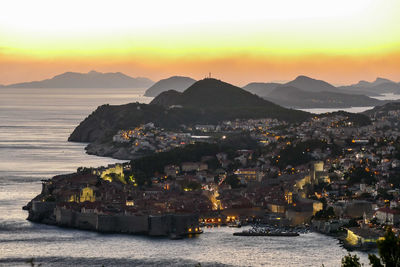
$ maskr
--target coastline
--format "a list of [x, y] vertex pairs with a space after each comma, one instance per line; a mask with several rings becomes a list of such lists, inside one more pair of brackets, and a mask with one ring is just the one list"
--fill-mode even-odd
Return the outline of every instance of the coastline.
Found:
[[[37, 200], [32, 200], [27, 205], [22, 208], [29, 213], [27, 220], [33, 222], [73, 229], [85, 230], [103, 233], [115, 233], [150, 236], [155, 237], [168, 237], [172, 239], [182, 238], [188, 235], [194, 235], [201, 234], [202, 231], [198, 224], [198, 215], [194, 214], [144, 214], [140, 215], [122, 214], [99, 214], [92, 212], [84, 212], [71, 209], [69, 205], [52, 202], [45, 202]], [[34, 199], [41, 198], [39, 196]]]

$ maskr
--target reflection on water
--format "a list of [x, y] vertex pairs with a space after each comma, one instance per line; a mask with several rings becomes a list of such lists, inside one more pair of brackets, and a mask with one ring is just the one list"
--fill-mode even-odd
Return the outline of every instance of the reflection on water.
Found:
[[[72, 90], [56, 89], [0, 89], [0, 265], [28, 266], [26, 261], [33, 257], [37, 263], [42, 263], [46, 266], [94, 265], [101, 266], [138, 266], [155, 265], [194, 266], [198, 261], [204, 266], [228, 265], [245, 266], [329, 266], [339, 266], [341, 257], [347, 253], [333, 238], [313, 233], [294, 238], [264, 237], [236, 237], [231, 234], [238, 229], [226, 228], [205, 229], [205, 233], [196, 238], [180, 240], [157, 239], [138, 236], [102, 234], [31, 223], [25, 220], [27, 213], [20, 208], [41, 191], [40, 180], [49, 178], [53, 175], [75, 171], [78, 166], [98, 166], [116, 162], [116, 160], [86, 155], [83, 149], [85, 144], [71, 143], [66, 141], [73, 128], [98, 106], [105, 103], [119, 104], [137, 101], [148, 103], [151, 99], [136, 94], [129, 89]], [[361, 258], [366, 262], [366, 254], [360, 254]]]

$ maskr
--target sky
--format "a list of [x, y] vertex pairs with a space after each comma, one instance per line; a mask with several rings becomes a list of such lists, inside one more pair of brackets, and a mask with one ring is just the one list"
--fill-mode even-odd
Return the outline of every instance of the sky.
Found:
[[45, 79], [67, 71], [86, 72], [93, 70], [104, 72], [122, 72], [133, 77], [142, 76], [156, 80], [174, 75], [181, 75], [201, 79], [211, 71], [212, 76], [238, 85], [244, 85], [249, 82], [288, 81], [299, 75], [306, 75], [336, 84], [348, 84], [364, 80], [372, 81], [378, 76], [400, 81], [400, 0], [248, 0], [244, 1], [226, 0], [215, 0], [191, 1], [187, 0], [135, 1], [114, 0], [110, 1], [42, 0], [2, 0], [0, 4], [0, 84]]

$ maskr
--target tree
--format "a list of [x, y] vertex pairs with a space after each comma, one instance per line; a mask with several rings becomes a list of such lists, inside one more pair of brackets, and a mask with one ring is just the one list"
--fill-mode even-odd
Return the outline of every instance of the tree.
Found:
[[201, 184], [193, 181], [191, 181], [186, 185], [186, 189], [187, 188], [192, 191], [194, 191], [200, 189], [201, 189]]
[[355, 168], [351, 168], [346, 174], [345, 172], [344, 178], [347, 179], [349, 184], [354, 184], [363, 182], [369, 185], [373, 184], [376, 180], [374, 173], [365, 168], [361, 167], [357, 167]]
[[390, 227], [387, 229], [383, 240], [377, 240], [378, 251], [379, 257], [374, 254], [369, 254], [368, 258], [372, 267], [400, 267], [400, 238], [396, 236]]
[[142, 186], [146, 184], [151, 184], [151, 181], [146, 175], [143, 171], [139, 170], [135, 170], [133, 176], [135, 178], [136, 182], [139, 186]]
[[[368, 256], [370, 263], [371, 267], [400, 267], [400, 237], [397, 237], [390, 227], [388, 227], [385, 234], [384, 239], [377, 241], [378, 251], [379, 257], [374, 254], [369, 254]], [[348, 254], [348, 255], [342, 258], [342, 267], [351, 267], [355, 266], [356, 267], [360, 266], [359, 258], [355, 255]]]
[[359, 260], [359, 258], [356, 254], [352, 255], [349, 252], [349, 254], [343, 257], [342, 259], [341, 266], [344, 267], [360, 267], [362, 266]]
[[335, 217], [335, 213], [333, 207], [330, 207], [326, 209], [323, 209], [317, 212], [314, 217], [316, 219], [330, 219]]
[[239, 178], [235, 175], [229, 175], [224, 181], [224, 183], [230, 184], [231, 188], [236, 188], [240, 187], [240, 182]]
[[206, 161], [207, 164], [209, 169], [215, 170], [216, 169], [221, 167], [221, 165], [217, 158], [215, 157], [213, 157], [213, 158]]

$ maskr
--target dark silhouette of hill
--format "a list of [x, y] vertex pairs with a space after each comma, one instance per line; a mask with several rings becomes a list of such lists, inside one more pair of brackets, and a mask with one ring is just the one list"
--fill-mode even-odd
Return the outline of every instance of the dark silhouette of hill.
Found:
[[180, 92], [182, 92], [196, 82], [197, 81], [189, 77], [177, 76], [172, 76], [172, 77], [165, 79], [163, 79], [157, 82], [147, 89], [145, 93], [145, 96], [154, 97], [165, 91], [174, 90]]
[[297, 108], [341, 108], [361, 106], [370, 106], [381, 105], [386, 103], [366, 96], [360, 91], [355, 92], [340, 90], [334, 86], [324, 81], [315, 79], [305, 76], [298, 76], [296, 79], [285, 84], [269, 83], [251, 83], [243, 88], [251, 92], [255, 93], [261, 97], [279, 105], [286, 107]]
[[243, 87], [241, 87], [245, 90], [257, 95], [261, 97], [265, 97], [266, 96], [279, 86], [283, 85], [282, 84], [276, 83], [267, 83], [253, 82], [255, 83], [250, 83]]
[[396, 101], [398, 102], [391, 102], [381, 106], [377, 106], [372, 109], [368, 110], [363, 112], [363, 114], [373, 117], [377, 117], [378, 118], [383, 116], [387, 116], [387, 113], [390, 111], [399, 111], [400, 109], [400, 101]]
[[151, 101], [151, 104], [159, 105], [165, 107], [169, 107], [174, 104], [170, 104], [176, 102], [176, 98], [177, 100], [181, 95], [183, 93], [173, 90], [169, 90], [163, 92], [158, 96]]
[[[298, 111], [287, 109], [275, 104], [234, 85], [216, 79], [206, 78], [195, 83], [182, 93], [173, 92], [165, 92], [156, 97], [150, 104], [161, 104], [167, 108], [171, 106], [180, 106], [188, 108], [195, 108], [207, 112], [215, 113], [220, 112], [225, 112], [227, 115], [233, 113], [240, 117], [244, 112], [249, 111], [262, 115], [265, 117], [272, 117], [287, 120], [288, 118], [287, 114], [290, 114], [296, 117]], [[242, 114], [238, 114], [237, 110], [241, 110]]]
[[139, 78], [133, 78], [124, 74], [119, 72], [113, 73], [102, 73], [94, 71], [87, 73], [67, 72], [53, 77], [53, 78], [40, 81], [29, 82], [12, 84], [4, 87], [13, 88], [142, 88], [147, 87], [153, 84], [154, 82], [147, 78], [137, 77]]
[[[244, 106], [249, 106], [253, 105], [260, 106], [267, 104], [267, 102], [259, 97], [231, 84], [226, 83], [216, 79], [207, 78], [195, 83], [174, 99], [170, 103], [166, 103], [170, 106], [173, 105], [181, 105], [186, 107], [207, 108], [231, 107]], [[156, 100], [161, 97], [164, 98], [164, 93], [154, 99]]]
[[285, 86], [288, 86], [295, 87], [304, 91], [311, 92], [320, 92], [325, 91], [333, 92], [338, 91], [336, 87], [326, 82], [321, 80], [317, 80], [306, 76], [299, 76], [294, 80], [285, 84]]
[[183, 124], [187, 125], [202, 124], [214, 124], [224, 120], [260, 118], [274, 118], [291, 122], [301, 122], [313, 115], [306, 112], [284, 108], [250, 93], [240, 88], [224, 82], [214, 79], [205, 79], [195, 83], [182, 93], [174, 91], [163, 92], [158, 96], [148, 105], [135, 103], [118, 106], [102, 105], [88, 117], [74, 130], [69, 139], [70, 141], [89, 142], [93, 142], [110, 136], [120, 129], [126, 129], [134, 127], [144, 123], [153, 122], [157, 125], [164, 128], [177, 128]]
[[345, 94], [356, 95], [377, 96], [385, 93], [389, 93], [400, 94], [400, 84], [384, 78], [378, 78], [373, 82], [361, 81], [356, 84], [346, 86], [342, 86], [336, 87], [324, 81], [315, 79], [305, 76], [298, 76], [296, 79], [285, 84], [273, 83], [251, 83], [242, 88], [257, 95], [263, 97], [267, 97], [275, 89], [280, 86], [290, 87], [294, 87], [302, 90], [308, 92], [332, 92]]
[[282, 86], [278, 87], [265, 97], [267, 99], [273, 102], [286, 107], [299, 108], [341, 108], [363, 106], [374, 106], [384, 104], [385, 102], [362, 95], [356, 95], [325, 91], [319, 92], [308, 92], [297, 88], [292, 86]]
[[344, 86], [338, 87], [338, 89], [344, 92], [348, 92], [352, 93], [363, 94], [371, 96], [376, 96], [382, 94], [389, 93], [400, 94], [400, 84], [384, 78], [380, 78], [378, 77], [374, 82], [360, 81], [359, 83], [352, 85], [348, 86]]
[[361, 81], [355, 86], [364, 87], [373, 87], [381, 85], [390, 83], [394, 83], [394, 82], [388, 79], [379, 77], [373, 82]]

